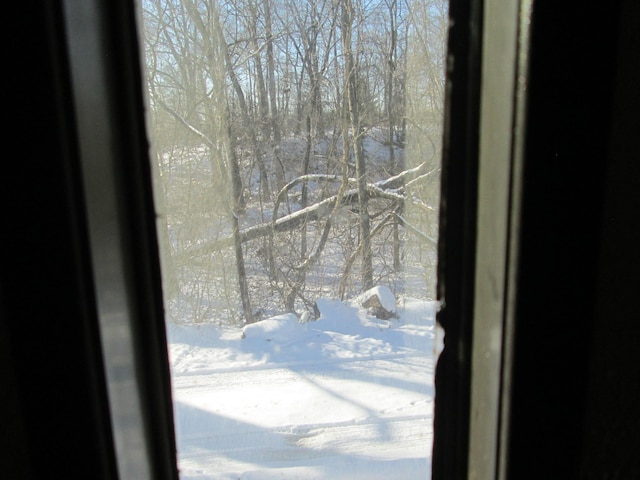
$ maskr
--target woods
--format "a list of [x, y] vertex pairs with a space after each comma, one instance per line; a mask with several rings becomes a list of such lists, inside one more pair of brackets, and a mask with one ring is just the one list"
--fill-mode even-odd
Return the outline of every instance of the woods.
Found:
[[444, 88], [444, 56], [447, 27], [447, 3], [442, 0], [309, 0], [144, 0], [141, 16], [148, 97], [148, 116], [165, 295], [170, 318], [172, 308], [191, 314], [175, 321], [251, 323], [273, 313], [312, 311], [315, 300], [322, 297], [350, 298], [375, 285], [386, 284], [397, 293], [419, 288], [426, 299], [433, 295], [438, 217], [440, 145]]

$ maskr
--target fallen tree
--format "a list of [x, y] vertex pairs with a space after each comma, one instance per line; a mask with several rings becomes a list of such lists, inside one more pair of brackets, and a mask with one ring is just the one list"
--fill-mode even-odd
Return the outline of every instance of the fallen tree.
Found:
[[[332, 195], [305, 208], [278, 217], [279, 208], [289, 192], [299, 184], [314, 181], [341, 181], [342, 177], [334, 175], [302, 175], [290, 182], [282, 188], [275, 202], [272, 220], [239, 231], [239, 239], [242, 244], [276, 233], [292, 231], [304, 224], [330, 218], [337, 206], [344, 207], [357, 207], [358, 201], [358, 192], [357, 188], [350, 189], [341, 194]], [[370, 199], [385, 199], [399, 206], [405, 202], [410, 202], [426, 210], [434, 209], [420, 200], [406, 194], [406, 186], [412, 183], [425, 181], [435, 175], [436, 168], [426, 172], [426, 164], [424, 163], [417, 167], [403, 171], [397, 175], [381, 181], [367, 184], [366, 188]], [[204, 242], [177, 254], [175, 260], [179, 262], [216, 252], [234, 246], [234, 239], [231, 235], [221, 238]], [[402, 224], [406, 226], [409, 230], [430, 242], [434, 242], [427, 235], [422, 233], [415, 227], [409, 225], [405, 219], [400, 218]], [[355, 184], [355, 179], [349, 178], [347, 184]]]

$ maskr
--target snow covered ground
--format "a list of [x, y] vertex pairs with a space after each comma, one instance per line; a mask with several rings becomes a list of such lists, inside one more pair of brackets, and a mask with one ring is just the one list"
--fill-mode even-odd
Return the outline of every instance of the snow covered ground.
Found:
[[[277, 316], [246, 327], [242, 330], [210, 325], [179, 325], [168, 323], [179, 467], [182, 480], [201, 479], [403, 479], [430, 479], [433, 408], [433, 379], [436, 341], [435, 336], [435, 303], [406, 297], [397, 301], [398, 319], [382, 320], [373, 317], [356, 300], [344, 303], [327, 299], [317, 301], [321, 316], [315, 321], [300, 323], [294, 315]], [[381, 291], [380, 296], [385, 307], [395, 300]]]

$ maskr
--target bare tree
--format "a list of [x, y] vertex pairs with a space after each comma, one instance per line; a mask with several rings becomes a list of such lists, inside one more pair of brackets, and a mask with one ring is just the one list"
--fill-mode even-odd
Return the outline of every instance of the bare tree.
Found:
[[[191, 295], [201, 317], [216, 307], [216, 296], [224, 296], [228, 305], [239, 301], [245, 323], [257, 319], [251, 305], [278, 304], [277, 308], [296, 312], [313, 304], [313, 297], [331, 289], [344, 296], [383, 282], [400, 282], [405, 258], [417, 259], [414, 266], [435, 262], [433, 240], [437, 231], [438, 161], [446, 22], [446, 0], [372, 0], [311, 0], [307, 2], [260, 0], [149, 0], [144, 3], [145, 43], [150, 112], [157, 137], [158, 190], [168, 202], [164, 234], [159, 235], [171, 254], [169, 265], [179, 286], [174, 297]], [[379, 144], [383, 155], [375, 154], [367, 146]], [[408, 238], [416, 238], [417, 251], [410, 251]]]
[[[386, 64], [385, 99], [385, 107], [387, 115], [388, 129], [388, 134], [387, 138], [389, 153], [390, 169], [392, 174], [398, 173], [398, 167], [396, 163], [395, 148], [396, 139], [395, 134], [395, 127], [396, 119], [395, 114], [397, 109], [394, 85], [396, 74], [397, 46], [398, 8], [397, 0], [386, 0], [389, 15], [388, 42], [388, 46]], [[396, 271], [401, 268], [400, 255], [400, 242], [399, 223], [395, 222], [393, 228], [393, 266]]]
[[276, 175], [276, 182], [278, 191], [285, 185], [285, 176], [284, 167], [280, 158], [280, 152], [281, 134], [279, 122], [278, 103], [276, 84], [277, 83], [276, 74], [274, 50], [274, 34], [272, 26], [271, 0], [263, 0], [267, 65], [267, 73], [269, 92], [270, 116], [270, 122], [272, 154], [274, 159], [274, 164]]
[[354, 25], [354, 9], [352, 0], [341, 0], [341, 40], [344, 59], [344, 73], [345, 77], [344, 86], [344, 91], [346, 95], [350, 122], [350, 128], [352, 133], [358, 191], [358, 202], [360, 229], [360, 239], [362, 259], [362, 279], [364, 290], [373, 287], [373, 275], [369, 212], [368, 211], [368, 192], [366, 188], [366, 167], [362, 138], [363, 129], [360, 122], [358, 92], [358, 71], [354, 58], [352, 40], [352, 29]]

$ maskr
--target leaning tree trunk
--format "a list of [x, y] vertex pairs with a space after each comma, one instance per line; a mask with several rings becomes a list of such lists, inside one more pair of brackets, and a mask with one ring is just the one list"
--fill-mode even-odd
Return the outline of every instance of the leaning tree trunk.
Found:
[[[229, 214], [232, 230], [238, 285], [245, 323], [254, 323], [253, 312], [251, 306], [238, 219], [238, 215], [244, 208], [244, 204], [240, 171], [238, 160], [235, 151], [230, 121], [230, 111], [226, 91], [222, 88], [214, 101], [213, 109], [222, 111], [222, 121], [218, 128], [221, 135], [226, 135], [226, 157], [224, 161], [229, 172], [232, 198], [230, 203]], [[210, 46], [209, 57], [212, 76], [217, 80], [219, 85], [224, 85], [224, 77], [225, 73], [233, 74], [228, 49], [217, 13], [213, 15], [209, 30], [198, 12], [194, 2], [186, 2], [187, 11], [205, 40], [209, 41]], [[219, 146], [209, 139], [209, 146], [215, 151]], [[240, 88], [240, 101], [245, 101]], [[238, 79], [231, 75], [235, 85]]]
[[248, 285], [246, 275], [244, 257], [238, 219], [239, 209], [241, 208], [243, 195], [242, 190], [237, 187], [242, 184], [235, 179], [240, 179], [240, 171], [238, 161], [231, 138], [230, 132], [231, 128], [229, 123], [228, 127], [229, 137], [229, 162], [231, 169], [231, 181], [233, 201], [232, 203], [233, 207], [230, 216], [234, 246], [234, 250], [236, 261], [236, 268], [238, 279], [238, 284], [245, 323], [249, 324], [255, 321], [251, 305]]

